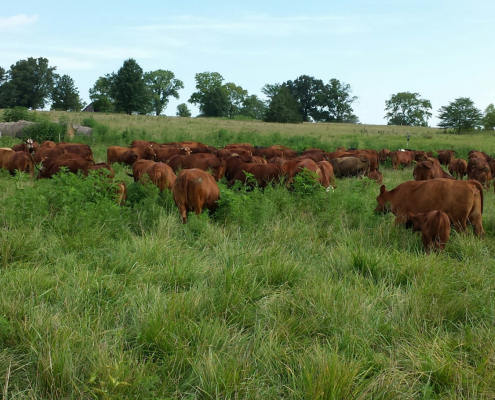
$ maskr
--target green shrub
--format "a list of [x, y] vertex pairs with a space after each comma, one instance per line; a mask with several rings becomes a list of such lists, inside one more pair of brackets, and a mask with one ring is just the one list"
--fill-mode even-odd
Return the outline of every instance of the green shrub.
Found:
[[64, 125], [48, 121], [40, 121], [33, 125], [27, 127], [23, 130], [23, 134], [24, 138], [30, 138], [39, 142], [40, 143], [46, 140], [54, 141], [58, 142], [64, 139], [66, 131]]
[[35, 112], [31, 112], [25, 107], [15, 106], [17, 107], [4, 109], [2, 121], [7, 122], [16, 122], [20, 120], [24, 120], [34, 122], [37, 120], [37, 115]]

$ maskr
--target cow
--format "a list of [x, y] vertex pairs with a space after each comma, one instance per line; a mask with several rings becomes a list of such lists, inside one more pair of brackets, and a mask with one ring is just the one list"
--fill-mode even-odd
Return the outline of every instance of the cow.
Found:
[[285, 156], [283, 150], [278, 149], [274, 148], [256, 148], [252, 153], [253, 156], [257, 156], [260, 157], [267, 159], [275, 157], [281, 157]]
[[227, 180], [228, 181], [232, 180], [235, 175], [239, 169], [240, 166], [245, 163], [252, 163], [252, 160], [253, 162], [252, 156], [240, 156], [236, 154], [224, 160], [226, 161], [226, 169], [225, 176]]
[[218, 185], [210, 174], [200, 169], [188, 169], [180, 171], [178, 175], [173, 190], [174, 201], [179, 209], [180, 216], [183, 224], [187, 223], [187, 211], [194, 211], [197, 215], [201, 214], [203, 208], [213, 211], [218, 207], [217, 202], [220, 196]]
[[23, 142], [24, 143], [17, 144], [13, 146], [12, 145], [12, 150], [16, 152], [21, 152], [19, 151], [28, 152], [30, 151], [28, 144]]
[[133, 171], [132, 175], [128, 173], [128, 175], [133, 177], [134, 181], [135, 182], [136, 182], [140, 181], [143, 176], [148, 173], [148, 169], [152, 167], [155, 163], [154, 161], [141, 159], [142, 160], [137, 160], [133, 165], [132, 167]]
[[414, 160], [414, 152], [408, 151], [404, 151], [396, 150], [398, 151], [391, 152], [390, 155], [391, 160], [394, 171], [398, 169], [399, 165], [405, 166], [407, 167], [411, 165], [413, 160]]
[[214, 158], [205, 158], [196, 160], [192, 165], [192, 168], [200, 169], [206, 171], [211, 171], [212, 176], [214, 177], [215, 181], [219, 181], [221, 179], [225, 176], [226, 167], [226, 163], [224, 159]]
[[320, 170], [320, 174], [319, 179], [321, 185], [327, 189], [336, 187], [335, 184], [334, 171], [332, 166], [330, 162], [326, 161], [320, 161], [316, 163]]
[[8, 169], [8, 164], [11, 158], [15, 153], [15, 151], [10, 148], [0, 148], [0, 167], [5, 168], [3, 169]]
[[156, 161], [165, 162], [166, 162], [171, 158], [176, 155], [187, 155], [191, 154], [191, 150], [189, 147], [179, 148], [167, 147], [169, 148], [163, 147], [165, 148], [161, 148], [155, 149], [156, 156], [155, 157]]
[[42, 161], [40, 170], [36, 179], [49, 178], [61, 171], [61, 167], [66, 167], [70, 173], [76, 173], [80, 170], [86, 177], [88, 174], [88, 170], [91, 165], [94, 165], [94, 162], [86, 157], [75, 154], [65, 153], [55, 159], [50, 160], [46, 158]]
[[179, 169], [188, 169], [192, 168], [193, 163], [197, 160], [205, 158], [218, 158], [214, 154], [206, 153], [195, 153], [197, 154], [185, 155], [178, 155], [174, 156], [167, 161], [167, 164], [173, 169], [176, 174]]
[[246, 157], [247, 156], [252, 156], [252, 152], [251, 150], [239, 149], [221, 149], [216, 152], [216, 156], [219, 158], [227, 158], [235, 154]]
[[[100, 175], [108, 177], [109, 179], [113, 179], [115, 175], [115, 173], [112, 167], [107, 164], [102, 162], [103, 163], [99, 163], [92, 165], [91, 164], [88, 168], [88, 172], [91, 171], [97, 171]], [[104, 172], [105, 170], [109, 172]]]
[[379, 162], [383, 165], [390, 156], [391, 151], [387, 149], [382, 149], [378, 152]]
[[148, 145], [149, 146], [140, 146], [131, 148], [116, 146], [109, 146], [107, 149], [107, 164], [111, 165], [115, 162], [125, 164], [131, 166], [138, 160], [141, 159], [153, 160], [155, 158], [156, 154], [152, 147]]
[[433, 158], [428, 158], [427, 161], [418, 162], [415, 167], [413, 171], [413, 176], [416, 181], [422, 180], [426, 180], [440, 178], [451, 179], [453, 178], [442, 169], [438, 160]]
[[248, 182], [248, 176], [252, 175], [254, 179], [257, 183], [259, 187], [266, 187], [269, 183], [273, 182], [277, 182], [280, 180], [281, 172], [281, 167], [276, 164], [258, 164], [246, 163], [239, 166], [239, 168], [233, 178], [229, 183], [229, 185], [233, 185], [235, 181], [239, 181], [244, 184], [248, 183], [250, 186], [254, 182]]
[[369, 172], [370, 166], [370, 162], [368, 158], [364, 156], [360, 156], [358, 157], [345, 157], [333, 159], [330, 162], [334, 170], [335, 176], [340, 177], [367, 175]]
[[319, 183], [321, 180], [321, 170], [317, 163], [311, 159], [303, 159], [293, 164], [291, 159], [280, 168], [284, 172], [288, 171], [285, 175], [288, 177], [287, 184], [293, 183], [294, 177], [306, 170], [314, 174], [315, 178]]
[[15, 154], [12, 154], [6, 165], [6, 169], [8, 170], [11, 175], [14, 175], [16, 171], [21, 172], [25, 172], [29, 174], [34, 179], [34, 161], [32, 155], [28, 152], [20, 151], [18, 152], [12, 152]]
[[166, 164], [161, 162], [156, 162], [146, 171], [152, 183], [158, 187], [160, 191], [164, 191], [166, 189], [172, 190], [176, 181], [176, 176], [172, 169]]
[[438, 150], [437, 153], [437, 157], [441, 165], [449, 166], [455, 155], [455, 150]]
[[85, 157], [89, 159], [93, 159], [93, 154], [91, 149], [88, 145], [84, 144], [74, 144], [62, 142], [61, 142], [57, 144], [57, 147], [63, 148], [67, 154], [68, 153], [77, 154]]
[[433, 210], [426, 213], [417, 213], [407, 212], [407, 224], [412, 224], [413, 231], [420, 231], [422, 234], [422, 240], [425, 251], [429, 254], [432, 249], [437, 252], [444, 250], [446, 244], [450, 236], [451, 228], [449, 217], [445, 212], [438, 210]]
[[34, 156], [34, 161], [37, 165], [38, 164], [44, 159], [55, 159], [59, 157], [63, 154], [65, 153], [65, 149], [60, 147], [40, 146], [38, 150], [36, 152]]
[[479, 182], [473, 180], [463, 181], [445, 179], [441, 178], [423, 181], [406, 181], [390, 191], [386, 190], [385, 185], [381, 186], [377, 201], [378, 205], [374, 211], [384, 213], [391, 211], [396, 217], [395, 224], [406, 223], [408, 212], [419, 213], [424, 213], [434, 210], [440, 210], [445, 212], [454, 226], [462, 231], [466, 231], [466, 225], [468, 221], [474, 226], [474, 233], [479, 236], [485, 235], [482, 225], [483, 199], [483, 188]]
[[468, 165], [468, 179], [473, 179], [478, 181], [483, 185], [485, 189], [488, 189], [489, 184], [492, 179], [492, 175], [490, 166], [487, 161], [483, 159], [475, 158], [470, 158]]
[[380, 186], [383, 182], [383, 176], [381, 172], [377, 171], [373, 171], [368, 174], [368, 178], [372, 180], [375, 180]]
[[463, 178], [467, 173], [467, 162], [463, 159], [457, 158], [459, 159], [456, 159], [452, 160], [449, 166], [449, 172], [455, 180], [457, 178], [462, 180]]

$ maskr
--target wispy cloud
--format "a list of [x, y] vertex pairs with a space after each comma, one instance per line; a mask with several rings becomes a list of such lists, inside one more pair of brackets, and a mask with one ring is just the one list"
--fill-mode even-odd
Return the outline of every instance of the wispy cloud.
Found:
[[288, 36], [292, 34], [299, 34], [311, 35], [319, 32], [323, 32], [339, 34], [345, 34], [363, 31], [363, 26], [348, 17], [338, 16], [306, 16], [276, 17], [268, 15], [253, 15], [240, 18], [226, 20], [211, 18], [207, 18], [188, 16], [182, 16], [169, 19], [161, 23], [157, 24], [141, 25], [133, 29], [140, 31], [163, 32], [171, 31], [178, 32], [204, 32], [238, 34], [248, 34], [278, 36]]
[[13, 30], [35, 23], [38, 19], [38, 15], [33, 15], [29, 16], [22, 14], [9, 17], [0, 17], [0, 31], [4, 31]]

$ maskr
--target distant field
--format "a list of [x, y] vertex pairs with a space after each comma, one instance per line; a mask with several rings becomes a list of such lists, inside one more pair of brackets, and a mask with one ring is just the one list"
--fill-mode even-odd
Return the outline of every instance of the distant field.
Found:
[[[114, 165], [117, 178], [128, 182], [129, 204], [120, 208], [103, 188], [106, 183], [66, 175], [53, 180], [33, 181], [24, 176], [11, 177], [0, 171], [0, 394], [8, 399], [495, 399], [495, 198], [493, 186], [484, 194], [483, 239], [454, 231], [443, 254], [425, 255], [419, 235], [394, 224], [394, 216], [374, 214], [379, 185], [366, 179], [340, 179], [329, 193], [305, 179], [297, 180], [293, 192], [279, 186], [264, 190], [231, 190], [222, 183], [219, 209], [212, 215], [191, 216], [184, 226], [169, 192], [160, 194], [155, 187], [133, 183], [122, 166]], [[49, 113], [53, 122], [65, 117], [75, 124], [90, 116], [110, 129], [97, 128], [95, 138], [75, 137], [92, 145], [98, 162], [105, 159], [107, 146], [147, 138], [162, 141], [194, 139], [218, 146], [234, 139], [260, 145], [287, 144], [301, 149], [312, 144], [332, 149], [339, 147], [406, 148], [406, 134], [410, 134], [410, 148], [429, 150], [454, 147], [464, 157], [472, 147], [495, 155], [494, 134], [449, 135], [432, 128], [323, 124], [284, 125], [241, 121], [72, 113]], [[397, 170], [381, 167], [388, 190], [412, 178], [412, 168]], [[11, 146], [16, 140], [1, 138], [0, 147]]]

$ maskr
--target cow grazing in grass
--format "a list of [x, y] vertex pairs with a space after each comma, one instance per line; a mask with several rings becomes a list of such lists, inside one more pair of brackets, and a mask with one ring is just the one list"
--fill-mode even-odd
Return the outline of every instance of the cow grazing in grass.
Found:
[[435, 251], [443, 251], [450, 236], [451, 230], [451, 226], [449, 218], [445, 212], [438, 210], [434, 210], [426, 213], [415, 213], [407, 212], [407, 222], [412, 224], [413, 231], [420, 231], [422, 234], [422, 241], [426, 252], [429, 253], [432, 249]]

